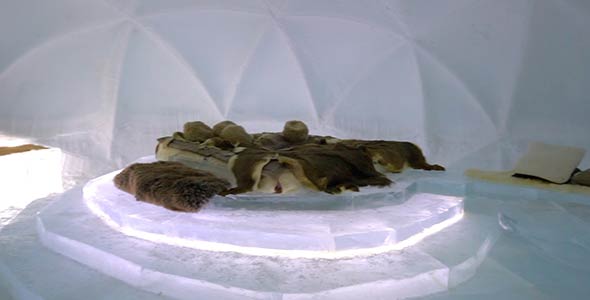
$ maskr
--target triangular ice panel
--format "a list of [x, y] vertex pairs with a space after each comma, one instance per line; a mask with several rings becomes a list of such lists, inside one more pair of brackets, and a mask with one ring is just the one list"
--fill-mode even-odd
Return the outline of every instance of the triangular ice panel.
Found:
[[202, 80], [213, 99], [224, 112], [227, 107], [228, 93], [230, 93], [236, 80], [240, 76], [241, 70], [247, 62], [248, 57], [271, 20], [268, 17], [231, 11], [205, 10], [156, 15], [142, 20], [161, 37], [163, 41], [170, 44], [194, 70], [195, 74]]
[[352, 1], [314, 0], [287, 0], [280, 13], [281, 16], [321, 16], [346, 20], [366, 25], [367, 26], [390, 30], [392, 34], [399, 35], [405, 35], [405, 31], [404, 24], [400, 22], [398, 18], [389, 11], [389, 6], [382, 1], [378, 0]]
[[400, 18], [411, 35], [415, 37], [420, 37], [432, 30], [440, 26], [446, 22], [453, 22], [454, 20], [450, 17], [454, 12], [462, 10], [477, 2], [472, 0], [455, 0], [450, 3], [446, 1], [416, 0], [409, 1], [405, 0], [383, 0], [396, 16]]
[[330, 119], [336, 127], [352, 132], [355, 137], [366, 139], [386, 139], [407, 140], [419, 142], [424, 134], [423, 119], [424, 111], [420, 79], [412, 47], [407, 45], [399, 49], [375, 66], [377, 67], [361, 79], [346, 97], [343, 102], [333, 109]]
[[425, 124], [428, 147], [436, 161], [451, 162], [479, 148], [496, 139], [497, 135], [495, 126], [472, 93], [466, 88], [465, 83], [461, 81], [441, 63], [424, 51], [417, 49], [417, 55], [424, 94]]
[[379, 61], [383, 60], [394, 49], [402, 44], [403, 40], [387, 31], [343, 19], [328, 17], [302, 16], [284, 18], [286, 29], [303, 58], [302, 62], [306, 70], [317, 75], [319, 80], [330, 89], [331, 93], [335, 98], [331, 99], [323, 99], [317, 103], [319, 113], [322, 114], [335, 103], [329, 102], [345, 96], [353, 84]]
[[100, 1], [82, 0], [62, 0], [50, 1], [28, 0], [20, 0], [16, 1], [0, 1], [0, 73], [4, 71], [27, 53], [45, 44], [51, 43], [56, 39], [60, 39], [63, 35], [83, 31], [114, 20], [120, 19], [120, 15], [115, 12], [106, 5]]
[[507, 132], [514, 136], [531, 140], [544, 140], [548, 142], [568, 144], [573, 143], [586, 148], [590, 146], [588, 139], [588, 128], [590, 128], [588, 88], [590, 83], [590, 37], [588, 30], [590, 24], [572, 16], [571, 7], [561, 2], [544, 0], [535, 2], [527, 47], [528, 51], [524, 60], [507, 125]]
[[116, 128], [112, 145], [115, 153], [122, 153], [122, 161], [130, 161], [136, 159], [138, 155], [152, 154], [156, 143], [156, 138], [168, 135], [175, 131], [180, 131], [185, 122], [199, 120], [211, 125], [223, 119], [221, 113], [190, 69], [185, 68], [175, 57], [143, 31], [136, 30], [130, 37], [126, 59], [123, 65], [120, 81], [116, 115]]
[[135, 13], [139, 6], [143, 1], [141, 0], [101, 0], [108, 5], [109, 5], [123, 15], [127, 15], [131, 16], [135, 15]]
[[130, 25], [125, 22], [116, 25], [78, 34], [70, 35], [51, 43], [29, 55], [12, 68], [9, 76], [3, 77], [0, 81], [0, 99], [8, 99], [0, 114], [0, 128], [8, 128], [13, 133], [36, 136], [43, 139], [48, 144], [60, 147], [67, 151], [81, 152], [83, 147], [84, 154], [90, 157], [108, 157], [110, 147], [110, 139], [113, 128], [113, 107], [116, 101], [114, 92], [118, 83], [117, 73], [120, 67], [120, 59], [124, 49]]
[[263, 1], [224, 0], [202, 0], [198, 1], [192, 0], [177, 0], [173, 1], [151, 0], [141, 0], [136, 14], [143, 16], [163, 14], [173, 14], [191, 11], [229, 11], [259, 14], [266, 14], [266, 7]]
[[261, 40], [242, 77], [227, 117], [233, 120], [286, 121], [292, 119], [297, 119], [307, 122], [316, 123], [315, 107], [308, 88], [305, 76], [287, 39], [278, 28], [271, 28]]
[[[450, 69], [471, 91], [497, 127], [504, 123], [506, 119], [518, 74], [521, 68], [531, 8], [530, 0], [517, 0], [506, 2], [481, 2], [466, 9], [455, 12], [451, 18], [421, 38], [420, 45]], [[466, 23], [474, 25], [465, 27]]]

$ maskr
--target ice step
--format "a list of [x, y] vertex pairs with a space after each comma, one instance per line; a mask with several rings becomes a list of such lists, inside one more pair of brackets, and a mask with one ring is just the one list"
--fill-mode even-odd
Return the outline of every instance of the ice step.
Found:
[[[479, 256], [484, 255], [490, 242], [478, 232], [463, 230], [463, 234], [473, 236], [472, 245], [480, 244], [480, 248], [473, 246], [473, 252], [460, 259], [446, 259], [451, 264], [446, 264], [444, 255], [442, 260], [436, 258], [429, 252], [416, 247], [365, 257], [354, 257], [338, 259], [289, 259], [278, 257], [250, 256], [238, 253], [206, 251], [172, 246], [129, 237], [108, 227], [85, 206], [78, 191], [68, 193], [41, 212], [38, 217], [38, 232], [43, 244], [53, 250], [101, 272], [142, 290], [179, 299], [198, 299], [307, 299], [319, 297], [323, 299], [401, 298], [427, 295], [448, 289], [450, 280], [457, 284], [450, 276], [458, 266], [472, 268], [468, 274], [473, 274], [478, 266]], [[452, 226], [435, 236], [441, 238], [436, 243], [437, 247], [452, 248], [453, 239], [448, 238], [449, 244], [444, 244], [446, 233]], [[428, 244], [431, 236], [422, 241]], [[463, 276], [461, 280], [470, 278]]]
[[22, 299], [31, 300], [44, 299], [48, 300], [81, 299], [93, 300], [104, 299], [149, 300], [165, 300], [169, 298], [137, 289], [109, 276], [103, 274], [56, 253], [42, 245], [38, 239], [35, 226], [36, 220], [36, 213], [52, 199], [47, 198], [36, 201], [26, 208], [9, 224], [0, 231], [0, 299]]
[[463, 212], [463, 202], [461, 197], [421, 192], [414, 186], [396, 190], [386, 189], [339, 195], [311, 194], [295, 197], [242, 196], [232, 199], [217, 197], [207, 206], [198, 213], [180, 213], [167, 210], [161, 207], [137, 201], [130, 195], [117, 189], [112, 181], [117, 171], [90, 181], [84, 188], [84, 198], [88, 207], [111, 227], [128, 235], [158, 242], [204, 250], [228, 250], [253, 255], [271, 255], [289, 257], [335, 258], [358, 255], [366, 255], [393, 250], [398, 250], [417, 241], [430, 231], [447, 226], [459, 220]]

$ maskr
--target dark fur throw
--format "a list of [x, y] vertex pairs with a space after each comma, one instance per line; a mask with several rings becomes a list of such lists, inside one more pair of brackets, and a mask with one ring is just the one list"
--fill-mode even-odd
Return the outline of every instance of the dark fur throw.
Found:
[[161, 206], [171, 210], [178, 211], [195, 212], [200, 210], [209, 200], [213, 196], [229, 188], [230, 184], [227, 180], [216, 177], [212, 174], [207, 172], [191, 168], [177, 162], [170, 162], [160, 161], [152, 163], [137, 163], [129, 166], [115, 176], [114, 183], [118, 188], [135, 196], [137, 200], [146, 202]]
[[324, 145], [307, 144], [293, 147], [288, 149], [271, 151], [272, 150], [249, 148], [239, 153], [232, 168], [237, 181], [237, 187], [229, 190], [224, 193], [243, 193], [255, 189], [257, 183], [254, 176], [256, 167], [261, 163], [266, 163], [269, 157], [275, 157], [282, 166], [292, 171], [300, 182], [313, 190], [323, 191], [332, 194], [340, 193], [345, 190], [359, 191], [359, 187], [371, 185], [378, 186], [387, 186], [392, 182], [382, 174], [375, 170], [371, 159], [362, 151], [342, 144]]

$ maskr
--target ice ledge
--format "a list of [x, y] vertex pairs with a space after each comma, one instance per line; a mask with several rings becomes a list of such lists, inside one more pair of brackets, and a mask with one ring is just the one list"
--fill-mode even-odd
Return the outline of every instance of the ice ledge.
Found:
[[[37, 220], [37, 233], [42, 244], [52, 250], [141, 290], [181, 299], [190, 299], [197, 295], [204, 298], [219, 299], [330, 299], [402, 298], [422, 296], [447, 290], [471, 278], [496, 240], [481, 231], [481, 225], [472, 218], [468, 218], [419, 244], [432, 246], [421, 246], [365, 257], [344, 258], [337, 260], [315, 259], [280, 259], [269, 257], [206, 251], [178, 247], [131, 238], [106, 226], [97, 216], [90, 212], [79, 197], [72, 193], [53, 203], [39, 214]], [[464, 255], [453, 255], [449, 257], [440, 250], [457, 247], [457, 238], [468, 239], [468, 243], [463, 242], [461, 248]], [[440, 241], [426, 242], [434, 238]]]
[[220, 197], [212, 199], [212, 203], [198, 213], [183, 213], [173, 212], [157, 206], [137, 201], [130, 195], [117, 189], [111, 180], [119, 172], [113, 172], [91, 181], [83, 188], [84, 200], [88, 208], [112, 228], [127, 235], [159, 243], [211, 251], [229, 251], [252, 255], [277, 256], [294, 258], [299, 257], [332, 259], [380, 253], [402, 249], [418, 242], [425, 237], [459, 221], [463, 215], [463, 197], [422, 192], [419, 181], [400, 189], [385, 189], [339, 195], [313, 195], [297, 198], [266, 197], [258, 198], [250, 196], [230, 200]]

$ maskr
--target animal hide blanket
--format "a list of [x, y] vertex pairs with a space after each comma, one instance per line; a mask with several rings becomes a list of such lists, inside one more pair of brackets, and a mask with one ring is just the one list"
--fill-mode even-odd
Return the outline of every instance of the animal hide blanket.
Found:
[[115, 176], [114, 181], [116, 187], [135, 196], [137, 200], [146, 202], [161, 206], [171, 210], [179, 211], [194, 212], [198, 211], [208, 202], [210, 198], [230, 187], [230, 183], [226, 179], [221, 179], [207, 172], [191, 168], [177, 162], [160, 162], [150, 163], [138, 163], [130, 165]]
[[[287, 149], [275, 150], [248, 148], [239, 153], [235, 158], [230, 161], [230, 165], [237, 182], [237, 187], [230, 190], [226, 193], [241, 193], [256, 190], [265, 177], [281, 177], [276, 174], [271, 174], [275, 169], [282, 170], [289, 170], [301, 184], [309, 188], [330, 193], [338, 193], [345, 190], [358, 191], [359, 187], [371, 185], [378, 186], [385, 186], [391, 183], [389, 179], [375, 169], [371, 158], [358, 149], [342, 144], [330, 144], [326, 145], [306, 144]], [[281, 192], [281, 180], [276, 180], [275, 192]], [[279, 164], [279, 168], [272, 168], [272, 164]], [[270, 165], [270, 172], [266, 172]]]

